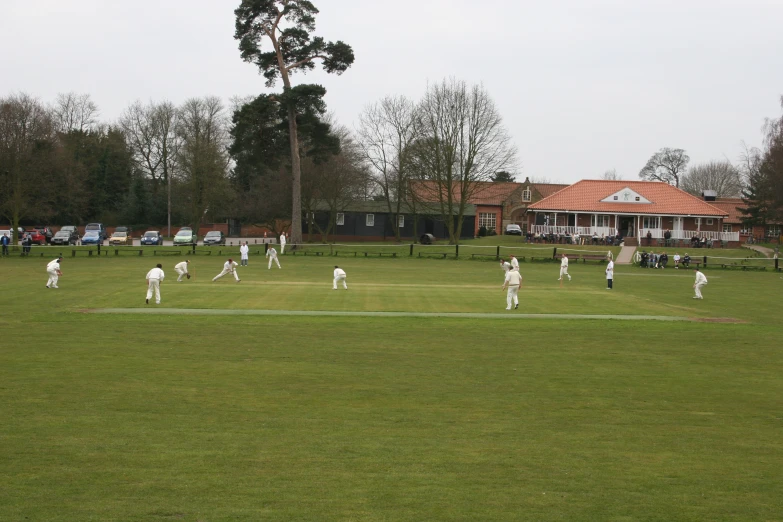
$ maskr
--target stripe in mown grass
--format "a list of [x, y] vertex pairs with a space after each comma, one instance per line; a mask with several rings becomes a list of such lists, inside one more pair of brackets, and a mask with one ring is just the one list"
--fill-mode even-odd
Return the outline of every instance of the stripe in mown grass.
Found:
[[[474, 313], [404, 312], [356, 311], [278, 310], [238, 309], [218, 309], [168, 308], [152, 307], [150, 308], [108, 308], [84, 309], [79, 312], [97, 314], [141, 314], [235, 316], [310, 316], [341, 317], [400, 317], [423, 318], [466, 318], [489, 319], [550, 319], [565, 320], [569, 319], [602, 320], [661, 321], [678, 322], [704, 321], [705, 319], [674, 316], [632, 315], [568, 314], [530, 314], [509, 312], [505, 313]], [[722, 322], [736, 322], [735, 320], [727, 318], [713, 319]]]

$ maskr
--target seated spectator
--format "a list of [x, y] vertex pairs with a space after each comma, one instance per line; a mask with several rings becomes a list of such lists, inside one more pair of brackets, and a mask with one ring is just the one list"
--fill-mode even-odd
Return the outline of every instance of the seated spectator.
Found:
[[659, 262], [660, 266], [660, 268], [665, 269], [668, 262], [668, 256], [665, 252], [661, 254]]
[[689, 268], [690, 261], [691, 261], [690, 257], [687, 252], [683, 257], [682, 262], [682, 263], [685, 268]]

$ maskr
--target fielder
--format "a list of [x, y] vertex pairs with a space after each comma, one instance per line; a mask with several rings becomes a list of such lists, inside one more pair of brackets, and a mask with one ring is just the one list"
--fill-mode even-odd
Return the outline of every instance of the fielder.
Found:
[[503, 259], [501, 257], [500, 261], [500, 265], [504, 272], [504, 274], [511, 270], [511, 264]]
[[182, 277], [186, 277], [190, 280], [191, 276], [188, 271], [189, 261], [190, 260], [186, 260], [177, 264], [176, 264], [174, 268], [176, 273], [178, 274], [177, 282], [179, 282], [184, 278]]
[[153, 295], [153, 291], [156, 299], [156, 304], [161, 304], [160, 285], [161, 281], [164, 279], [165, 275], [162, 269], [162, 264], [157, 264], [155, 268], [151, 269], [146, 276], [147, 284], [146, 304], [148, 304]]
[[558, 280], [562, 281], [564, 275], [566, 275], [567, 276], [569, 281], [571, 281], [571, 277], [568, 273], [568, 267], [569, 261], [566, 254], [563, 254], [561, 258], [560, 276]]
[[279, 261], [277, 257], [277, 252], [274, 248], [270, 246], [267, 251], [265, 256], [269, 258], [268, 269], [272, 269], [271, 268], [273, 261], [277, 264], [278, 268], [281, 268]]
[[248, 266], [249, 256], [249, 248], [247, 242], [246, 242], [240, 247], [241, 261], [240, 259], [241, 266]]
[[58, 258], [48, 263], [46, 269], [49, 276], [46, 288], [59, 288], [57, 285], [59, 278], [62, 274], [60, 270], [60, 263], [63, 257], [58, 257]]
[[510, 258], [510, 262], [512, 270], [519, 271], [519, 263], [515, 256], [511, 254]]
[[334, 274], [333, 272], [334, 277], [333, 284], [333, 290], [337, 290], [337, 286], [338, 282], [342, 282], [343, 286], [346, 290], [348, 289], [346, 281], [346, 272], [342, 269], [335, 265]]
[[284, 254], [284, 250], [286, 245], [286, 236], [284, 232], [282, 232], [280, 238], [281, 250], [281, 254]]
[[695, 293], [694, 299], [703, 299], [701, 291], [702, 287], [708, 283], [706, 276], [701, 272], [700, 272], [699, 268], [695, 268], [696, 275], [695, 282], [693, 286]]
[[509, 270], [506, 274], [505, 280], [501, 288], [504, 290], [507, 288], [507, 305], [506, 310], [511, 310], [513, 300], [514, 305], [514, 309], [518, 309], [518, 291], [522, 282], [522, 276], [517, 270]]
[[241, 281], [238, 276], [238, 274], [235, 268], [238, 264], [230, 258], [224, 263], [223, 270], [218, 275], [214, 277], [212, 281], [216, 281], [221, 278], [225, 275], [230, 273], [233, 274], [237, 282]]
[[613, 287], [613, 278], [614, 262], [610, 259], [608, 262], [605, 272], [606, 273], [607, 285], [607, 289], [611, 290]]

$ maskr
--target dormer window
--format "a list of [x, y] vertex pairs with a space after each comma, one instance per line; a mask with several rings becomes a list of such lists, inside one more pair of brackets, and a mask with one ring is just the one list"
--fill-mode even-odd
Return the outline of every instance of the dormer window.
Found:
[[528, 189], [527, 189], [522, 192], [522, 198], [523, 202], [529, 202], [531, 201], [531, 197], [532, 195], [530, 190]]

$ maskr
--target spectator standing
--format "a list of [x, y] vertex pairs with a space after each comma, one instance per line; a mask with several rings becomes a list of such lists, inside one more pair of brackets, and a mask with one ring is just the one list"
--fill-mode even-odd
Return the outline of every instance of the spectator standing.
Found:
[[[282, 232], [280, 236], [281, 252], [279, 253], [284, 254], [284, 250], [287, 242], [285, 232]], [[278, 265], [279, 267], [279, 262]]]
[[29, 233], [25, 233], [23, 240], [22, 239], [23, 250], [22, 254], [25, 255], [29, 256], [30, 252], [31, 252], [32, 240], [31, 236]]
[[613, 280], [614, 262], [610, 259], [605, 270], [607, 282], [607, 289], [611, 290], [613, 287]]
[[337, 286], [338, 282], [342, 282], [344, 288], [347, 290], [346, 276], [346, 272], [338, 266], [335, 265], [333, 275], [334, 276], [333, 283], [333, 290], [337, 290]]
[[151, 269], [146, 276], [147, 284], [146, 304], [148, 304], [154, 293], [157, 305], [161, 303], [160, 284], [165, 276], [161, 264], [157, 264], [155, 268]]
[[57, 284], [59, 278], [62, 274], [60, 268], [60, 262], [62, 261], [62, 257], [58, 257], [58, 258], [48, 263], [46, 268], [49, 277], [45, 288], [59, 288]]
[[699, 268], [695, 268], [696, 276], [695, 281], [693, 286], [695, 293], [694, 299], [704, 299], [701, 292], [701, 288], [708, 283], [706, 276], [701, 272], [700, 272]]
[[2, 255], [4, 256], [8, 256], [9, 254], [9, 250], [8, 246], [10, 242], [10, 239], [7, 234], [4, 233], [2, 237], [0, 239], [0, 243], [2, 246]]
[[241, 258], [240, 262], [241, 266], [248, 266], [249, 256], [249, 247], [247, 241], [245, 241], [243, 245], [240, 248], [240, 252]]

